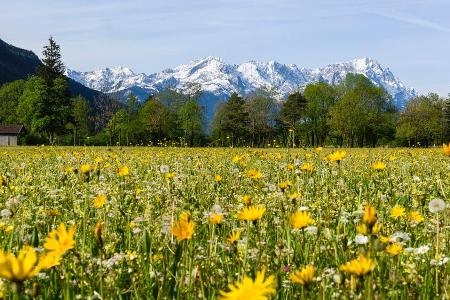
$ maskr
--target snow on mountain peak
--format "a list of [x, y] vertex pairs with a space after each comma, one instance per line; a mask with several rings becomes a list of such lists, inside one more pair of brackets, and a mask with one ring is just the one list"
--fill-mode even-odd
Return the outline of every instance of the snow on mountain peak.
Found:
[[191, 61], [187, 64], [181, 65], [173, 69], [167, 69], [161, 72], [149, 75], [143, 74], [135, 74], [131, 69], [124, 67], [105, 68], [89, 72], [82, 72], [67, 70], [67, 75], [73, 79], [91, 88], [108, 93], [116, 93], [122, 91], [137, 89], [144, 92], [141, 98], [170, 87], [184, 91], [194, 84], [199, 84], [203, 91], [207, 92], [217, 98], [224, 99], [234, 92], [247, 95], [261, 88], [275, 89], [282, 98], [311, 82], [324, 81], [331, 84], [336, 84], [342, 81], [348, 73], [362, 74], [368, 78], [377, 85], [385, 88], [393, 97], [398, 107], [402, 108], [408, 100], [416, 95], [413, 89], [406, 88], [404, 84], [392, 74], [389, 68], [384, 68], [375, 60], [368, 58], [358, 58], [347, 62], [332, 64], [319, 68], [312, 69], [300, 68], [294, 64], [288, 65], [273, 61], [266, 62], [250, 61], [237, 65], [225, 63], [221, 58], [210, 56], [205, 58]]

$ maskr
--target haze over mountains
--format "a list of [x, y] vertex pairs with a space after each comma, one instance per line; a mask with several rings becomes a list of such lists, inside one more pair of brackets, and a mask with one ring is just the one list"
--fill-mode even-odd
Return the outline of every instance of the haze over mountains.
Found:
[[173, 69], [167, 69], [160, 72], [148, 75], [141, 73], [135, 73], [128, 67], [115, 67], [86, 72], [67, 70], [67, 76], [90, 88], [107, 93], [113, 93], [124, 99], [131, 92], [143, 100], [149, 95], [156, 93], [170, 87], [184, 92], [194, 84], [199, 84], [206, 95], [208, 107], [213, 102], [226, 99], [233, 91], [246, 96], [259, 89], [264, 88], [273, 90], [279, 99], [284, 99], [287, 95], [312, 82], [323, 81], [332, 84], [337, 84], [349, 73], [363, 74], [377, 85], [385, 88], [392, 96], [398, 108], [403, 108], [406, 102], [417, 94], [415, 90], [407, 87], [386, 67], [381, 66], [377, 61], [369, 58], [354, 59], [348, 62], [332, 64], [323, 67], [311, 69], [303, 68], [293, 64], [289, 65], [279, 63], [275, 61], [263, 62], [251, 61], [240, 64], [227, 64], [219, 58], [207, 57], [208, 58], [193, 61], [187, 64], [181, 65]]

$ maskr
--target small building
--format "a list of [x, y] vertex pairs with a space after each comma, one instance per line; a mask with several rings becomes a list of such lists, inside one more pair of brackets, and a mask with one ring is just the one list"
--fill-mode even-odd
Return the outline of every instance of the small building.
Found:
[[15, 146], [17, 145], [18, 137], [23, 130], [23, 125], [0, 125], [0, 146]]

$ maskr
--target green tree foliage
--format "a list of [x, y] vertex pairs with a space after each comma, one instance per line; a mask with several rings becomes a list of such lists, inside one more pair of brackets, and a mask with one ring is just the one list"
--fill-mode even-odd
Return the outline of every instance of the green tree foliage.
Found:
[[283, 104], [280, 111], [280, 118], [287, 127], [291, 129], [296, 129], [300, 123], [300, 122], [304, 116], [306, 109], [307, 101], [303, 95], [299, 91], [289, 95], [285, 102]]
[[195, 140], [201, 138], [203, 132], [204, 126], [204, 112], [203, 108], [199, 104], [197, 99], [193, 98], [185, 102], [178, 112], [178, 116], [180, 123], [181, 128], [184, 133], [184, 138], [188, 143], [189, 146], [193, 146]]
[[60, 47], [54, 40], [51, 36], [48, 45], [44, 46], [43, 55], [43, 65], [39, 66], [38, 71], [38, 75], [43, 78], [47, 85], [51, 86], [56, 78], [63, 76], [65, 69], [64, 65], [61, 58]]
[[244, 144], [248, 135], [249, 123], [249, 113], [247, 109], [246, 101], [236, 93], [233, 93], [228, 100], [221, 106], [219, 106], [220, 111], [216, 113], [213, 127], [214, 131], [214, 135], [218, 137], [223, 142], [225, 142], [231, 146]]
[[88, 101], [83, 96], [78, 96], [73, 99], [73, 117], [72, 115], [73, 122], [74, 140], [74, 144], [78, 144], [86, 139], [86, 137], [90, 134], [92, 125], [91, 122], [91, 110]]
[[341, 95], [341, 99], [333, 106], [330, 112], [330, 119], [328, 123], [333, 131], [338, 137], [341, 144], [344, 142], [352, 148], [356, 143], [360, 146], [370, 145], [375, 146], [378, 142], [380, 138], [388, 134], [394, 134], [396, 112], [389, 94], [382, 88], [376, 86], [368, 79], [362, 75], [349, 74], [343, 82], [337, 89]]
[[429, 146], [429, 145], [442, 143], [444, 140], [443, 132], [444, 122], [443, 110], [444, 106], [444, 100], [437, 95], [432, 93], [426, 96], [419, 96], [409, 101], [404, 111], [400, 115], [399, 124], [396, 132], [397, 138], [411, 146]]
[[247, 110], [249, 114], [249, 126], [251, 146], [263, 146], [273, 138], [275, 121], [278, 115], [279, 106], [270, 95], [264, 92], [260, 92], [250, 97], [246, 103], [247, 105]]
[[149, 99], [138, 112], [138, 117], [142, 132], [141, 135], [142, 142], [150, 143], [155, 145], [163, 143], [168, 140], [173, 140], [177, 138], [177, 115], [169, 108], [162, 103], [158, 98], [154, 97]]
[[17, 114], [17, 107], [19, 103], [19, 100], [23, 93], [25, 85], [25, 80], [18, 80], [13, 82], [5, 84], [0, 88], [0, 124], [20, 124], [19, 118]]
[[304, 91], [304, 96], [307, 101], [305, 112], [308, 134], [310, 138], [310, 144], [315, 146], [324, 144], [329, 134], [330, 128], [327, 122], [330, 110], [338, 99], [336, 89], [332, 86], [323, 82], [308, 84]]
[[28, 131], [32, 133], [40, 132], [44, 127], [43, 121], [41, 117], [43, 114], [43, 107], [46, 99], [49, 97], [48, 94], [49, 91], [43, 79], [37, 76], [31, 76], [25, 83], [22, 95], [20, 97], [18, 103], [17, 110], [16, 110], [20, 123], [24, 124]]
[[444, 104], [443, 115], [443, 132], [444, 142], [450, 142], [450, 94], [449, 97], [445, 102]]

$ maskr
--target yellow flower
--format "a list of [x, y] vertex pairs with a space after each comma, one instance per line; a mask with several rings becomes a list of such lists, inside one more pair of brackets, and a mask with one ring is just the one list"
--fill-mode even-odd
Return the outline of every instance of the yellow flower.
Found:
[[391, 241], [390, 237], [382, 236], [379, 237], [380, 242], [385, 243], [383, 244], [387, 244], [391, 243]]
[[172, 223], [171, 229], [172, 233], [179, 241], [191, 239], [192, 236], [194, 232], [195, 227], [195, 223], [191, 220], [189, 215], [187, 212], [183, 212], [180, 216], [179, 220], [173, 224]]
[[242, 200], [243, 204], [247, 206], [251, 204], [251, 196], [249, 195], [244, 195], [242, 198]]
[[276, 284], [274, 276], [270, 276], [267, 278], [265, 278], [265, 270], [263, 270], [258, 272], [254, 281], [250, 278], [246, 276], [240, 281], [233, 284], [228, 285], [229, 292], [220, 291], [220, 295], [221, 295], [219, 299], [224, 300], [263, 300], [268, 299], [268, 297], [276, 293]]
[[127, 166], [121, 166], [118, 171], [118, 175], [121, 177], [128, 176], [129, 174], [129, 170]]
[[89, 174], [91, 170], [91, 166], [88, 164], [85, 164], [81, 165], [80, 169], [81, 173], [85, 174], [85, 175]]
[[93, 201], [93, 207], [96, 208], [102, 208], [106, 203], [107, 199], [106, 195], [102, 194], [100, 194], [96, 196]]
[[239, 230], [233, 230], [232, 232], [227, 239], [227, 243], [230, 244], [230, 245], [235, 243], [240, 237], [241, 231]]
[[380, 171], [385, 169], [386, 168], [386, 164], [382, 162], [378, 162], [380, 161], [376, 162], [372, 164], [372, 168], [377, 171]]
[[450, 157], [450, 142], [447, 144], [449, 145], [443, 144], [443, 152], [445, 155]]
[[302, 196], [302, 194], [298, 192], [295, 192], [291, 194], [290, 193], [289, 198], [290, 200], [295, 201], [300, 200], [300, 199]]
[[422, 222], [424, 221], [424, 217], [417, 211], [410, 211], [412, 212], [408, 213], [408, 219], [412, 222], [417, 224]]
[[308, 172], [313, 172], [314, 170], [314, 165], [311, 163], [304, 163], [301, 167], [300, 169], [303, 171]]
[[397, 219], [403, 217], [405, 214], [405, 209], [404, 207], [400, 205], [397, 205], [393, 207], [390, 212], [390, 217]]
[[386, 247], [385, 252], [393, 256], [395, 256], [402, 253], [403, 252], [403, 248], [401, 244], [397, 243], [394, 243]]
[[68, 165], [65, 169], [65, 173], [69, 174], [72, 173], [73, 173], [73, 167], [69, 166]]
[[368, 230], [366, 224], [362, 223], [363, 224], [359, 224], [356, 228], [356, 231], [360, 234], [367, 235]]
[[214, 213], [209, 216], [209, 222], [212, 224], [221, 224], [223, 220], [223, 214], [218, 213]]
[[335, 151], [327, 157], [331, 161], [335, 161], [339, 162], [343, 160], [346, 156], [346, 151], [342, 151], [336, 150], [338, 151]]
[[165, 174], [165, 178], [169, 180], [170, 179], [174, 178], [176, 174], [175, 172], [168, 172]]
[[260, 219], [264, 214], [266, 210], [266, 208], [265, 207], [257, 206], [251, 206], [243, 208], [239, 213], [237, 217], [241, 220], [248, 221], [256, 221]]
[[214, 180], [214, 181], [218, 183], [222, 181], [222, 177], [219, 175], [215, 175]]
[[293, 282], [300, 285], [307, 285], [311, 283], [312, 283], [314, 276], [314, 268], [311, 264], [300, 270], [298, 270], [294, 272], [289, 275], [289, 279]]
[[320, 147], [316, 147], [315, 150], [317, 152], [321, 152], [323, 149], [323, 147], [319, 146]]
[[369, 226], [373, 226], [377, 221], [377, 214], [376, 209], [373, 205], [369, 204], [370, 205], [366, 205], [364, 209], [363, 222], [367, 225]]
[[372, 227], [372, 234], [376, 235], [377, 234], [380, 232], [382, 226], [383, 225], [378, 223], [376, 224]]
[[260, 171], [253, 169], [246, 171], [246, 176], [252, 179], [260, 179], [262, 177], [262, 173]]
[[364, 257], [365, 256], [361, 255], [356, 259], [352, 260], [340, 266], [340, 270], [343, 272], [358, 276], [363, 276], [369, 273], [375, 268], [375, 264], [372, 259]]
[[303, 211], [296, 211], [295, 213], [291, 215], [290, 222], [292, 226], [296, 229], [301, 229], [315, 223], [315, 220], [311, 218], [309, 212]]
[[75, 244], [74, 236], [76, 228], [76, 226], [72, 226], [69, 230], [66, 230], [66, 227], [64, 223], [61, 223], [57, 229], [53, 229], [49, 234], [45, 241], [44, 246], [45, 250], [54, 251], [61, 255], [65, 254], [68, 251], [74, 248]]
[[41, 255], [39, 259], [38, 266], [41, 269], [49, 269], [56, 266], [60, 265], [61, 255], [58, 253], [54, 251], [50, 251], [52, 252], [48, 252]]
[[21, 282], [26, 280], [36, 275], [41, 270], [37, 264], [37, 256], [35, 251], [33, 247], [29, 246], [24, 246], [19, 252], [17, 258], [13, 253], [9, 252], [6, 253], [0, 250], [0, 277], [1, 277], [10, 281]]
[[278, 187], [283, 191], [284, 191], [292, 186], [292, 182], [288, 180], [289, 181], [286, 181], [278, 183]]

